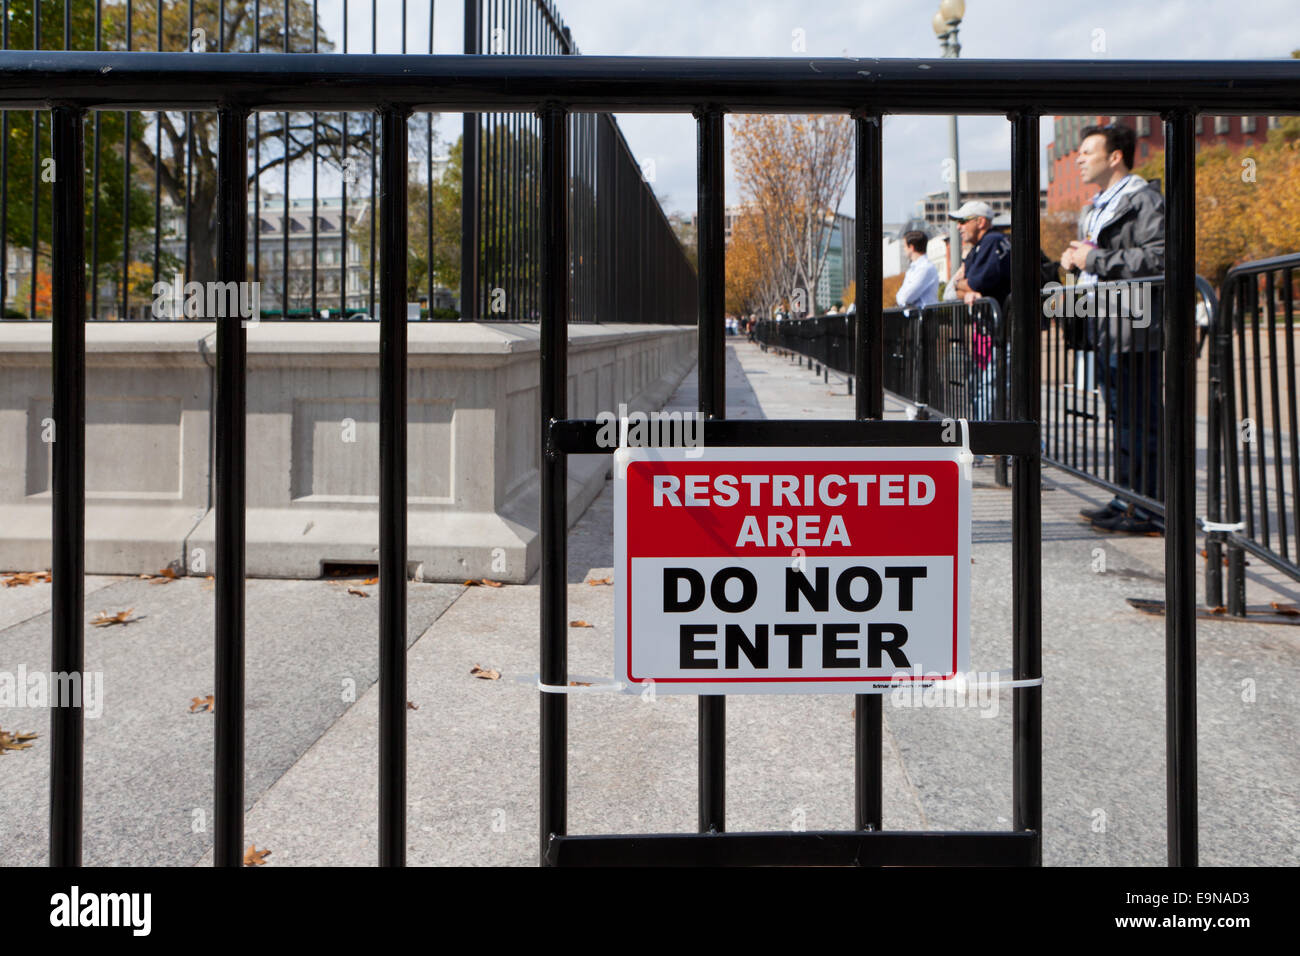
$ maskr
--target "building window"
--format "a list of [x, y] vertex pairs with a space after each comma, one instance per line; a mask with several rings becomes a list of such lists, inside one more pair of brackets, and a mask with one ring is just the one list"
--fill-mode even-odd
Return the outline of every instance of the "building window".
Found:
[[1242, 133], [1251, 133], [1255, 132], [1256, 126], [1256, 118], [1253, 116], [1242, 116], [1240, 123]]
[[1197, 115], [1194, 120], [1194, 135], [1198, 136], [1202, 135], [1204, 131], [1203, 122], [1203, 116]]
[[1139, 136], [1151, 136], [1151, 116], [1138, 116], [1136, 119], [1136, 134]]
[[1216, 116], [1214, 120], [1214, 131], [1216, 135], [1223, 135], [1230, 133], [1230, 118], [1226, 116]]
[[1276, 129], [1281, 127], [1281, 116], [1270, 116], [1268, 119], [1268, 129]]

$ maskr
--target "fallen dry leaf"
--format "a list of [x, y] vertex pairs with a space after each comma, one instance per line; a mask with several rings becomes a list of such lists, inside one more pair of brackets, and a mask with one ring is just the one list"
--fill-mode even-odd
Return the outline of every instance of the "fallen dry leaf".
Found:
[[364, 586], [376, 585], [379, 581], [378, 577], [371, 577], [364, 580], [360, 583]]
[[266, 861], [265, 857], [270, 856], [271, 850], [265, 850], [258, 851], [253, 843], [250, 846], [246, 852], [243, 861], [245, 866], [265, 865]]
[[487, 680], [495, 680], [500, 679], [500, 672], [494, 669], [487, 668], [483, 668], [479, 665], [475, 665], [469, 673], [472, 676]]
[[1278, 614], [1290, 616], [1300, 616], [1300, 609], [1292, 604], [1283, 604], [1274, 601], [1269, 604]]
[[407, 708], [411, 710], [417, 710], [420, 708], [413, 702], [408, 700], [407, 704]]
[[581, 681], [571, 680], [569, 682], [569, 686], [587, 687], [592, 686], [592, 682], [585, 682]]
[[570, 621], [569, 626], [573, 628], [591, 628], [595, 626], [583, 620], [582, 619]]
[[5, 587], [26, 586], [39, 582], [52, 583], [51, 571], [35, 571], [33, 572], [14, 572], [4, 578], [3, 583]]
[[1227, 609], [1226, 606], [1221, 605], [1215, 607], [1211, 609], [1209, 613], [1216, 615], [1222, 615], [1227, 613]]
[[151, 578], [151, 583], [156, 584], [165, 584], [177, 578], [175, 571], [170, 568], [163, 568], [158, 571], [157, 575]]
[[129, 616], [134, 608], [129, 608], [126, 610], [110, 616], [106, 611], [101, 610], [96, 618], [91, 622], [92, 626], [99, 627], [105, 627], [120, 624], [128, 623]]
[[213, 695], [209, 695], [205, 698], [199, 697], [193, 697], [190, 712], [214, 712], [215, 700]]
[[481, 584], [488, 587], [499, 588], [503, 586], [501, 582], [485, 578], [481, 580]]
[[38, 738], [36, 733], [19, 733], [7, 732], [0, 728], [0, 756], [9, 750], [19, 751], [29, 749], [32, 744], [25, 742]]
[[361, 597], [367, 597], [370, 595], [366, 592], [357, 588], [348, 588], [347, 593]]
[[613, 584], [613, 579], [609, 577], [599, 579], [592, 579], [587, 582], [590, 586], [607, 586]]
[[463, 582], [463, 586], [470, 587], [475, 587], [479, 586], [479, 582], [474, 580], [466, 580]]

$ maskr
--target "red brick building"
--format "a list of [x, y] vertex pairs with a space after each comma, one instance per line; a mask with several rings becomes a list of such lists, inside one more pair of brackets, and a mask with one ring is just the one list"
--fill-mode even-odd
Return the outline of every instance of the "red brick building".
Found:
[[[1048, 171], [1047, 212], [1076, 212], [1096, 194], [1096, 186], [1082, 184], [1075, 162], [1080, 132], [1085, 126], [1114, 122], [1134, 128], [1136, 135], [1135, 165], [1141, 165], [1154, 153], [1164, 149], [1163, 125], [1158, 116], [1079, 116], [1055, 116], [1054, 127], [1054, 140], [1047, 148]], [[1279, 125], [1279, 117], [1249, 116], [1213, 116], [1201, 115], [1196, 122], [1197, 150], [1204, 144], [1226, 143], [1235, 148], [1265, 141], [1268, 130]]]

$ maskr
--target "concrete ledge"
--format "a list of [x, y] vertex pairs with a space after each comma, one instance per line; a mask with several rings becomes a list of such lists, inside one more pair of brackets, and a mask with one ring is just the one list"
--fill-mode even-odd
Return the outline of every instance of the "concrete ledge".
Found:
[[[408, 548], [411, 573], [426, 581], [484, 577], [523, 583], [539, 566], [539, 326], [499, 323], [412, 323], [408, 328]], [[254, 577], [316, 577], [326, 563], [375, 564], [378, 552], [378, 323], [263, 323], [248, 328], [247, 574]], [[211, 423], [215, 329], [212, 323], [99, 323], [87, 325], [87, 573], [147, 573], [169, 566], [193, 574], [209, 574], [215, 558]], [[9, 452], [0, 460], [0, 569], [39, 569], [50, 565], [49, 442], [41, 433], [50, 413], [50, 324], [6, 321], [0, 325], [0, 441]], [[569, 337], [568, 414], [587, 418], [625, 403], [632, 409], [658, 410], [695, 362], [695, 327], [648, 325], [573, 325]], [[572, 456], [569, 465], [569, 522], [575, 522], [599, 493], [610, 465], [607, 456]]]

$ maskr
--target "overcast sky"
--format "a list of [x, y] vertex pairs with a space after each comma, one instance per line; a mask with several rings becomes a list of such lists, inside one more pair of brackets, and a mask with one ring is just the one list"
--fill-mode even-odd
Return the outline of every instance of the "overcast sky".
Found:
[[[588, 55], [693, 56], [794, 56], [795, 31], [801, 31], [808, 56], [927, 57], [940, 55], [931, 24], [937, 0], [554, 0], [580, 49]], [[1093, 0], [1085, 5], [1031, 0], [968, 0], [960, 32], [963, 57], [1072, 59], [1189, 58], [1198, 59], [1284, 57], [1300, 46], [1300, 0]], [[885, 220], [905, 220], [922, 194], [943, 188], [940, 165], [947, 154], [947, 119], [927, 116], [887, 116], [884, 135]], [[668, 211], [693, 212], [695, 205], [695, 126], [691, 116], [624, 114], [617, 118], [639, 162], [653, 161], [656, 192], [666, 198]], [[1009, 169], [1010, 129], [1004, 118], [970, 117], [960, 120], [959, 157], [963, 169]], [[461, 53], [463, 2], [444, 0], [435, 6], [434, 52]], [[399, 52], [402, 0], [378, 0], [379, 52]], [[429, 0], [406, 0], [408, 51], [426, 52], [429, 34]], [[370, 51], [370, 0], [349, 0], [349, 50]], [[327, 32], [341, 35], [342, 0], [320, 0], [320, 15]], [[460, 116], [444, 115], [439, 129], [450, 142], [460, 133]], [[1050, 119], [1044, 118], [1042, 146], [1051, 141]], [[739, 196], [729, 167], [728, 201]], [[842, 210], [852, 205], [851, 187]], [[1100, 37], [1105, 52], [1093, 51]]]

